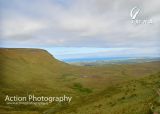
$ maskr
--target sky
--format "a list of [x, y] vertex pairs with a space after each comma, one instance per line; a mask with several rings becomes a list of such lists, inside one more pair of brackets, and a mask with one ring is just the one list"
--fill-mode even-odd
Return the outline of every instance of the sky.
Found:
[[[160, 56], [160, 1], [158, 0], [91, 0], [0, 0], [0, 47], [21, 48], [40, 48], [48, 50], [54, 56], [58, 59], [63, 60], [75, 58], [101, 58], [108, 57], [155, 57]], [[136, 17], [137, 20], [152, 20], [152, 23], [142, 24], [138, 24], [132, 23], [131, 10], [135, 7], [140, 10]], [[132, 13], [135, 14], [136, 10]]]

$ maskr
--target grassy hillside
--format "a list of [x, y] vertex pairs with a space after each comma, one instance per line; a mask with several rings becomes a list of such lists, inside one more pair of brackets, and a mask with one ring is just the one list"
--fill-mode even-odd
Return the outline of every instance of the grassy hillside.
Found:
[[[160, 73], [159, 65], [160, 67], [160, 62], [152, 62], [132, 64], [113, 65], [103, 66], [94, 66], [90, 67], [80, 66], [75, 66], [64, 63], [56, 59], [50, 54], [46, 51], [41, 49], [7, 49], [1, 48], [0, 51], [0, 94], [0, 114], [39, 114], [43, 113], [48, 114], [150, 114], [155, 111], [151, 110], [151, 105], [154, 105], [154, 110], [160, 105], [156, 102], [159, 97], [156, 92], [160, 86]], [[27, 94], [32, 94], [49, 96], [64, 95], [69, 95], [73, 97], [72, 103], [67, 104], [63, 103], [61, 104], [53, 103], [49, 105], [42, 106], [28, 105], [7, 105], [4, 101], [5, 95], [25, 95]]]

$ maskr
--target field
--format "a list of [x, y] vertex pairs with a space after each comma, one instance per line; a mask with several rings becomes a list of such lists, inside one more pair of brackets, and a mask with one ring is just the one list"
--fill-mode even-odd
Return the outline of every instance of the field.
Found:
[[[10, 49], [5, 48], [1, 48], [0, 51], [0, 100], [0, 114], [154, 114], [160, 114], [160, 100], [159, 92], [160, 84], [160, 61], [147, 62], [131, 64], [120, 64], [97, 66], [78, 66], [72, 65], [59, 61], [46, 51], [41, 49], [19, 49], [14, 48]], [[57, 103], [55, 102], [48, 105], [8, 105], [4, 100], [6, 95], [15, 95], [24, 96], [28, 94], [34, 94], [38, 96], [44, 95], [45, 96], [61, 96], [65, 95], [72, 96], [72, 101], [69, 103], [64, 102], [62, 103]]]

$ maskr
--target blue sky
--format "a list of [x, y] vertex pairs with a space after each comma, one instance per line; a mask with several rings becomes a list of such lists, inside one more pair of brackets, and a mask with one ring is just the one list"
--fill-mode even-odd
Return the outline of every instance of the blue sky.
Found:
[[[155, 57], [160, 56], [160, 37], [160, 13], [159, 15], [160, 7], [160, 1], [156, 0], [149, 1], [147, 0], [136, 0], [132, 1], [126, 0], [119, 0], [115, 1], [109, 0], [20, 0], [0, 0], [0, 42], [0, 47], [17, 47], [36, 48], [40, 48], [47, 49], [51, 53], [57, 58], [61, 60], [68, 59], [90, 57], [90, 58], [101, 57]], [[137, 5], [141, 10], [137, 18], [140, 19], [152, 19], [154, 24], [140, 24], [136, 25], [131, 23], [130, 10]]]

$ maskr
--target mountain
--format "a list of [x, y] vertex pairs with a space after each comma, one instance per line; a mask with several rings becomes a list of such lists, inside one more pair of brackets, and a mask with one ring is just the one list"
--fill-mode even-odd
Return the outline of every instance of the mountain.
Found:
[[[53, 56], [45, 50], [41, 49], [23, 48], [1, 48], [0, 51], [0, 100], [0, 113], [5, 114], [71, 114], [83, 114], [87, 113], [94, 114], [117, 114], [117, 112], [120, 114], [129, 114], [132, 112], [138, 114], [149, 114], [150, 110], [150, 105], [147, 104], [152, 103], [156, 105], [155, 97], [156, 93], [153, 89], [158, 89], [159, 85], [160, 78], [160, 68], [159, 70], [160, 63], [159, 61], [145, 62], [133, 64], [115, 64], [104, 66], [75, 66], [58, 60]], [[25, 96], [28, 94], [34, 94], [37, 96], [61, 96], [65, 95], [72, 96], [73, 98], [72, 102], [68, 104], [62, 103], [52, 103], [48, 105], [11, 105], [7, 104], [4, 100], [6, 95], [12, 95]]]
[[[66, 72], [65, 69], [70, 66], [65, 63], [61, 62], [56, 59], [50, 54], [47, 51], [39, 49], [0, 49], [0, 56], [1, 68], [0, 66], [1, 73], [1, 77], [3, 80], [3, 84], [5, 81], [5, 85], [17, 88], [17, 86], [21, 87], [22, 85], [27, 87], [28, 88], [40, 86], [41, 87], [51, 87], [53, 86], [53, 81], [55, 81], [54, 83], [56, 83], [56, 81], [54, 79], [51, 83], [51, 80]], [[42, 83], [44, 79], [45, 81], [46, 82]]]

